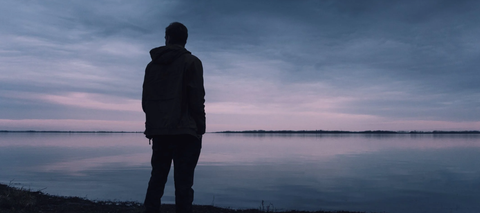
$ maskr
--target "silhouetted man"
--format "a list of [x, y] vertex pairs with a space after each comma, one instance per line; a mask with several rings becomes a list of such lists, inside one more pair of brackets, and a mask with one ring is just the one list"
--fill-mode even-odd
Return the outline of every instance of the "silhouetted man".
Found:
[[175, 201], [177, 213], [192, 212], [194, 171], [200, 154], [202, 136], [205, 132], [205, 119], [204, 100], [205, 92], [203, 82], [203, 70], [201, 61], [184, 48], [188, 35], [187, 29], [182, 23], [174, 22], [167, 27], [165, 33], [165, 46], [155, 48], [150, 51], [152, 60], [146, 67], [143, 86], [142, 107], [146, 115], [146, 128], [145, 133], [146, 137], [153, 140], [152, 148], [153, 152], [151, 160], [152, 170], [144, 204], [147, 212], [160, 212], [161, 201], [171, 164], [173, 159], [174, 167]]

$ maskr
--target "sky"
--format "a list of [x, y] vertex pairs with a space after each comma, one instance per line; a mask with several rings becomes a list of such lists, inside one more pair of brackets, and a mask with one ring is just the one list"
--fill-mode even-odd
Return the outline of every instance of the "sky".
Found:
[[185, 24], [190, 32], [186, 48], [203, 61], [206, 95], [207, 131], [240, 130], [390, 130], [399, 131], [422, 130], [480, 130], [480, 1], [452, 0], [399, 1], [343, 0], [331, 1], [309, 0], [201, 0], [129, 0], [69, 1], [58, 0], [34, 1], [1, 0], [0, 6], [0, 130], [76, 130], [143, 131], [145, 116], [141, 108], [141, 95], [145, 66], [150, 61], [149, 50], [164, 44], [165, 27], [175, 21]]

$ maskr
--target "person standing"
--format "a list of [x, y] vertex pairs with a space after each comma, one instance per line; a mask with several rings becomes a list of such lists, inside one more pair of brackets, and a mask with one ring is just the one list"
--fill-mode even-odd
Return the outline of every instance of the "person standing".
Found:
[[189, 34], [187, 28], [179, 22], [173, 22], [165, 29], [165, 46], [155, 48], [150, 51], [152, 61], [146, 66], [142, 96], [142, 108], [146, 115], [145, 130], [144, 135], [153, 142], [151, 162], [152, 169], [144, 204], [146, 213], [160, 212], [161, 201], [170, 168], [173, 160], [174, 168], [175, 202], [177, 213], [191, 213], [194, 196], [193, 184], [194, 178], [194, 171], [198, 161], [202, 144], [202, 136], [205, 132], [206, 127], [205, 100], [205, 92], [203, 78], [203, 69], [201, 61], [184, 48]]

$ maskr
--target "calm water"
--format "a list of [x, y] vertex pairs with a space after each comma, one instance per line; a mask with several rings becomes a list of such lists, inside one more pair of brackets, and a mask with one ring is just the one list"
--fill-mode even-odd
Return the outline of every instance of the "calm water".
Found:
[[[480, 212], [480, 135], [366, 135], [344, 134], [321, 135], [235, 134], [206, 134], [195, 180], [195, 203], [235, 208], [259, 208], [262, 202], [278, 210], [339, 210], [398, 213], [411, 212]], [[143, 201], [150, 170], [149, 161], [151, 150], [143, 134], [125, 133], [100, 134], [80, 133], [0, 133], [0, 183], [12, 183], [36, 190], [41, 189], [50, 194], [85, 197], [91, 199], [133, 201]], [[167, 203], [174, 203], [173, 181], [171, 175], [163, 201]]]

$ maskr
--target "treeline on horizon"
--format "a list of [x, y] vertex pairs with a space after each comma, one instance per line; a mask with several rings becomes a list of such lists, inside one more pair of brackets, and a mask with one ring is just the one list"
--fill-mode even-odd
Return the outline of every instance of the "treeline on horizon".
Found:
[[262, 133], [260, 134], [266, 133], [270, 133], [293, 134], [480, 134], [480, 131], [476, 130], [466, 131], [437, 131], [439, 130], [431, 131], [394, 131], [378, 130], [356, 131], [329, 130], [247, 130], [243, 131], [226, 131], [214, 132], [217, 133]]
[[[234, 131], [229, 131], [225, 131], [211, 132], [214, 133], [254, 133], [261, 134], [265, 133], [294, 134], [480, 134], [480, 130], [456, 131], [443, 131], [439, 130], [431, 131], [399, 131], [377, 130], [355, 131], [331, 130], [254, 130]], [[143, 133], [143, 131], [78, 131], [44, 130], [0, 130], [0, 133], [56, 133]]]
[[0, 132], [10, 132], [29, 133], [142, 133], [144, 132], [136, 131], [70, 131], [52, 130], [44, 130], [46, 131], [40, 130], [0, 130]]

